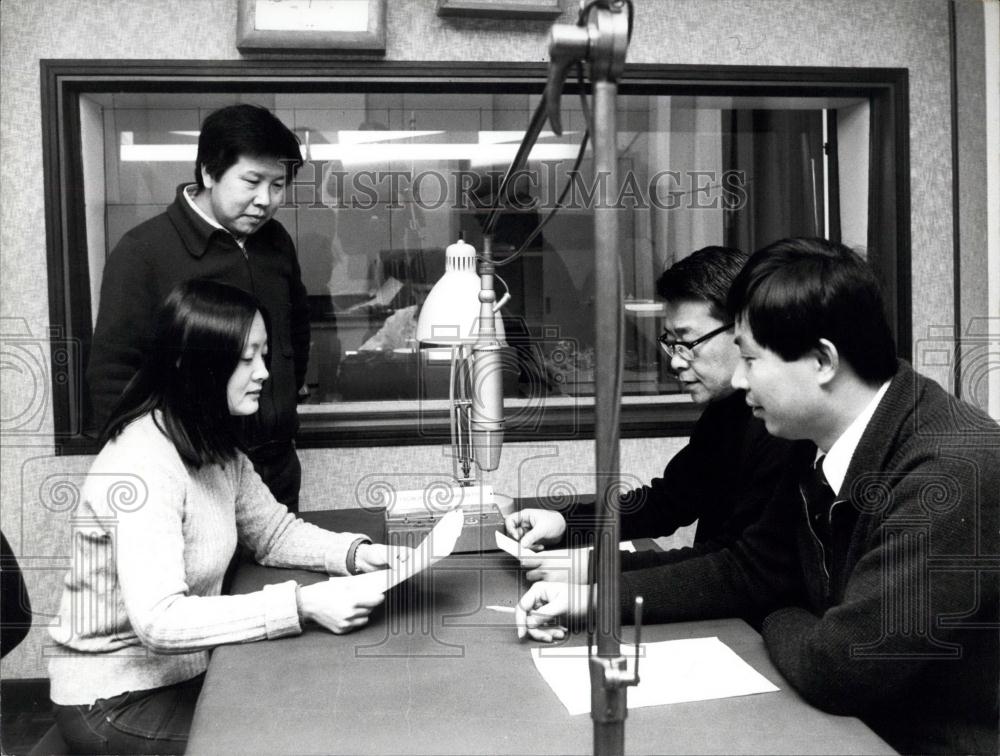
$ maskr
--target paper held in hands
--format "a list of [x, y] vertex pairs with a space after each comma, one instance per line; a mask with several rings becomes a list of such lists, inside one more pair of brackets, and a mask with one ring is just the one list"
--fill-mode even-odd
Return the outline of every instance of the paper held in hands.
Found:
[[451, 554], [462, 531], [464, 520], [464, 515], [460, 507], [445, 514], [412, 553], [406, 561], [391, 564], [389, 569], [350, 576], [328, 578], [350, 588], [354, 587], [383, 592], [421, 572]]
[[[555, 565], [562, 560], [569, 564], [569, 559], [572, 553], [581, 549], [547, 549], [537, 552], [521, 546], [519, 542], [499, 531], [495, 531], [495, 538], [497, 547], [520, 561], [528, 560], [535, 562], [540, 560], [547, 564]], [[625, 541], [618, 544], [621, 551], [635, 552], [635, 548], [631, 541]], [[593, 547], [587, 547], [588, 552]]]
[[[627, 704], [629, 709], [649, 706], [741, 696], [780, 690], [716, 637], [708, 637], [643, 644], [641, 648], [640, 685], [628, 689]], [[591, 707], [589, 670], [586, 647], [546, 647], [532, 648], [532, 657], [539, 671], [571, 715], [588, 713]], [[627, 659], [630, 672], [634, 663], [634, 646], [623, 644], [620, 651]]]

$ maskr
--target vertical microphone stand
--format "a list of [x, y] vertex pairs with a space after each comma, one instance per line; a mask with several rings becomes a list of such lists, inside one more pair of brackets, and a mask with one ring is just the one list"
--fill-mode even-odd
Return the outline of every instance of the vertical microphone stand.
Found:
[[[638, 683], [638, 669], [629, 675], [620, 645], [620, 581], [618, 499], [619, 483], [619, 410], [623, 354], [622, 331], [622, 286], [618, 247], [618, 213], [614, 203], [618, 193], [616, 108], [617, 80], [623, 70], [628, 41], [629, 22], [625, 2], [597, 2], [577, 26], [554, 24], [550, 39], [551, 66], [546, 100], [554, 130], [560, 132], [558, 96], [567, 67], [581, 60], [588, 62], [593, 91], [593, 147], [597, 204], [594, 210], [595, 234], [595, 405], [596, 483], [598, 526], [595, 543], [597, 600], [592, 622], [596, 651], [589, 648], [591, 688], [591, 715], [594, 726], [594, 754], [624, 754], [624, 723], [627, 712], [627, 687]], [[638, 637], [635, 656], [638, 663]]]
[[[619, 481], [619, 411], [623, 354], [623, 299], [618, 244], [618, 214], [615, 202], [618, 192], [616, 99], [618, 79], [623, 70], [629, 39], [631, 8], [630, 0], [581, 0], [581, 12], [577, 25], [557, 24], [551, 28], [549, 50], [551, 59], [543, 109], [536, 110], [514, 160], [500, 186], [497, 205], [493, 209], [483, 230], [487, 249], [509, 182], [526, 160], [547, 116], [556, 135], [562, 134], [559, 100], [568, 67], [584, 62], [588, 64], [594, 99], [592, 131], [597, 203], [594, 209], [595, 235], [595, 404], [596, 484], [599, 523], [595, 542], [595, 579], [599, 588], [597, 607], [588, 607], [595, 642], [587, 638], [591, 686], [591, 715], [594, 725], [594, 754], [624, 754], [624, 723], [627, 712], [627, 688], [639, 683], [638, 666], [643, 599], [635, 599], [636, 653], [634, 670], [630, 673], [620, 647], [620, 580], [618, 503]], [[482, 283], [480, 299], [485, 317], [492, 293], [493, 262], [488, 252], [479, 266]]]

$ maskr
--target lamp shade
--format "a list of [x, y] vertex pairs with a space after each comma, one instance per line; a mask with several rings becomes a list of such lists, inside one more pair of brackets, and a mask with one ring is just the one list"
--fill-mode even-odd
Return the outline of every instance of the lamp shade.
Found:
[[[422, 306], [418, 319], [416, 336], [421, 345], [436, 346], [451, 346], [474, 343], [479, 333], [481, 305], [479, 298], [481, 282], [476, 270], [476, 252], [473, 246], [460, 240], [446, 248], [445, 272], [431, 290]], [[497, 339], [501, 344], [505, 343], [505, 334], [502, 319], [498, 316], [494, 318]]]

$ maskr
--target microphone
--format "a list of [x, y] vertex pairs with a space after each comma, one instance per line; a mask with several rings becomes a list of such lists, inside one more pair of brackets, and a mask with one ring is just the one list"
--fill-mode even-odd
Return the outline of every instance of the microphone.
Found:
[[493, 284], [492, 240], [488, 234], [484, 239], [483, 259], [480, 264], [481, 289], [479, 294], [480, 308], [479, 330], [473, 351], [470, 430], [473, 457], [482, 471], [493, 471], [499, 466], [503, 437], [503, 397], [502, 374], [503, 365], [502, 348], [497, 338], [495, 320], [497, 311], [510, 296], [505, 294], [504, 300], [497, 304]]
[[474, 458], [482, 471], [493, 471], [499, 466], [503, 437], [502, 357], [499, 344], [481, 345], [477, 343], [474, 347], [472, 406], [470, 425]]

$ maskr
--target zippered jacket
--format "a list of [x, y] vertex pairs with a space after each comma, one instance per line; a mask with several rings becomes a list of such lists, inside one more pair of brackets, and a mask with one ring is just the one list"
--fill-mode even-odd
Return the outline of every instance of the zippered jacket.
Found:
[[169, 209], [127, 232], [107, 259], [102, 281], [100, 306], [86, 373], [93, 412], [93, 430], [100, 431], [131, 377], [136, 373], [151, 340], [155, 313], [174, 285], [191, 278], [204, 278], [236, 286], [256, 296], [268, 313], [270, 376], [263, 387], [258, 413], [240, 420], [242, 440], [249, 454], [269, 443], [283, 444], [293, 440], [298, 427], [297, 393], [305, 378], [310, 344], [309, 304], [293, 242], [281, 223], [271, 219], [245, 241], [244, 250], [227, 231], [213, 227], [195, 213], [181, 193], [186, 189], [182, 185]]

